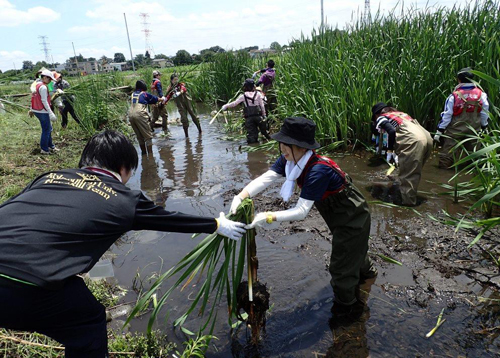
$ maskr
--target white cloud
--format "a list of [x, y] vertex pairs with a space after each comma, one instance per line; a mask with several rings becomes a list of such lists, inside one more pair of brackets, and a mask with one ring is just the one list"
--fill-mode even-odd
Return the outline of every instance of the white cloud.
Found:
[[0, 0], [0, 14], [2, 14], [2, 21], [0, 21], [0, 27], [13, 27], [36, 22], [41, 23], [48, 23], [59, 19], [61, 15], [50, 8], [39, 6], [27, 9], [26, 11], [18, 10], [13, 4], [6, 0]]
[[0, 68], [4, 70], [11, 69], [15, 68], [21, 70], [23, 61], [32, 59], [32, 56], [27, 53], [23, 51], [0, 51]]

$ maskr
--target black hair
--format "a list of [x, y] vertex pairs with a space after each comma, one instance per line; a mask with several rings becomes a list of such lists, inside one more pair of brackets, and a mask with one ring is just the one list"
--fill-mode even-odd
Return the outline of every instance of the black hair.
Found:
[[175, 73], [173, 73], [170, 77], [170, 81], [171, 81], [175, 78], [179, 76]]
[[271, 59], [269, 60], [268, 60], [267, 64], [269, 68], [274, 68], [275, 62]]
[[139, 80], [136, 82], [135, 89], [137, 91], [147, 91], [147, 85], [144, 80]]
[[246, 79], [243, 85], [243, 90], [247, 92], [254, 91], [255, 87], [255, 82], [251, 79]]
[[474, 76], [475, 75], [471, 72], [472, 70], [472, 69], [468, 67], [460, 70], [457, 75], [458, 80], [462, 83], [472, 83], [472, 79]]
[[392, 112], [396, 112], [398, 111], [395, 107], [387, 106], [381, 110], [376, 113], [375, 112], [372, 116], [372, 122], [375, 122], [378, 118], [379, 117], [384, 113]]
[[95, 166], [113, 171], [119, 173], [122, 168], [128, 171], [132, 171], [136, 169], [138, 165], [138, 157], [137, 152], [132, 143], [120, 132], [111, 130], [107, 130], [94, 135], [87, 143], [82, 153], [79, 164], [79, 168], [90, 166]]

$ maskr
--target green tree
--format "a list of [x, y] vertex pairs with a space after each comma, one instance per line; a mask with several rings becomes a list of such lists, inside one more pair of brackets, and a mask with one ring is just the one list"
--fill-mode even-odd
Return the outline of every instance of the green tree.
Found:
[[275, 41], [270, 44], [270, 49], [274, 50], [279, 51], [283, 48], [282, 47], [279, 43]]
[[145, 61], [145, 56], [143, 54], [139, 54], [135, 56], [134, 61], [140, 64], [141, 65], [143, 65]]
[[32, 70], [34, 67], [34, 65], [32, 61], [31, 61], [25, 60], [27, 61], [23, 61], [23, 64], [22, 69], [25, 70]]
[[214, 58], [215, 54], [215, 52], [210, 50], [203, 50], [205, 51], [201, 53], [201, 57], [202, 61], [207, 62], [212, 62]]
[[163, 54], [156, 54], [154, 58], [155, 59], [169, 59], [168, 56], [167, 56]]
[[193, 61], [193, 60], [190, 54], [185, 50], [179, 50], [173, 60], [174, 64], [177, 65], [191, 64]]
[[123, 53], [115, 53], [114, 55], [113, 62], [117, 63], [122, 62], [126, 62], [126, 59]]

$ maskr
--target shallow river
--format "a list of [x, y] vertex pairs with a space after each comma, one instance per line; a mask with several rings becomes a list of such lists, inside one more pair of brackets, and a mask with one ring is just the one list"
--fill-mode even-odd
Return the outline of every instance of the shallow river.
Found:
[[[399, 266], [386, 264], [380, 265], [378, 279], [362, 288], [368, 293], [368, 308], [361, 320], [350, 327], [332, 330], [329, 325], [332, 291], [329, 283], [330, 277], [326, 267], [330, 243], [313, 231], [307, 230], [290, 235], [268, 232], [258, 233], [259, 279], [269, 287], [272, 307], [268, 315], [267, 328], [258, 352], [244, 352], [246, 329], [240, 326], [236, 339], [231, 339], [224, 298], [220, 308], [219, 321], [213, 334], [219, 339], [213, 342], [208, 352], [207, 357], [369, 357], [493, 357], [500, 352], [498, 329], [480, 337], [470, 335], [471, 330], [479, 330], [484, 322], [488, 327], [499, 325], [498, 319], [486, 305], [472, 308], [462, 300], [457, 300], [453, 309], [446, 315], [447, 321], [430, 340], [424, 335], [434, 327], [438, 313], [449, 303], [437, 299], [425, 307], [409, 304], [403, 288], [418, 286], [410, 265]], [[190, 138], [185, 138], [181, 126], [170, 125], [173, 136], [169, 139], [158, 137], [154, 140], [154, 158], [142, 158], [138, 169], [128, 184], [133, 189], [141, 189], [154, 201], [169, 210], [216, 217], [221, 210], [227, 212], [231, 190], [240, 190], [252, 179], [267, 170], [276, 157], [261, 152], [249, 153], [238, 150], [246, 141], [226, 141], [220, 124], [209, 125], [210, 115], [200, 115], [204, 134], [199, 136], [194, 124], [190, 124]], [[121, 302], [134, 301], [137, 295], [131, 290], [136, 277], [148, 287], [148, 276], [160, 271], [164, 272], [195, 246], [199, 238], [192, 239], [186, 234], [144, 231], [127, 234], [122, 243], [112, 248], [115, 279], [119, 285], [130, 290]], [[452, 213], [465, 211], [461, 204], [454, 204], [449, 196], [437, 196], [443, 190], [438, 184], [446, 181], [450, 174], [439, 171], [434, 159], [426, 165], [420, 188], [427, 200], [418, 207], [418, 212], [435, 214], [444, 208]], [[334, 159], [349, 174], [368, 200], [374, 200], [368, 189], [377, 182], [382, 182], [386, 166], [369, 167], [367, 158], [350, 155]], [[416, 215], [411, 210], [388, 208], [372, 204], [372, 236], [378, 236], [387, 231], [404, 237], [406, 219]], [[175, 319], [188, 307], [192, 286], [174, 294], [168, 304]], [[488, 297], [495, 297], [494, 292], [484, 288], [462, 274], [457, 280], [470, 291]], [[172, 327], [172, 317], [165, 323], [162, 316], [156, 327], [165, 331], [171, 340], [179, 343], [185, 340], [184, 336]], [[131, 329], [135, 331], [146, 330], [147, 315], [134, 320]], [[387, 289], [396, 287], [403, 289], [400, 296], [386, 294]], [[272, 197], [280, 193], [277, 185], [262, 195]], [[422, 238], [405, 237], [417, 245], [427, 245]], [[196, 329], [196, 320], [185, 325], [191, 329]], [[177, 111], [171, 111], [170, 118], [178, 117]], [[113, 326], [119, 326], [122, 317], [114, 321]], [[306, 241], [315, 244], [304, 247]]]

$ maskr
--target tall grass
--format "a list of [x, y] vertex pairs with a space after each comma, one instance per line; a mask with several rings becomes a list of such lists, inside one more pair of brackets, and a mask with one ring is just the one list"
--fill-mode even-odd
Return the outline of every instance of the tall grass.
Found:
[[217, 102], [227, 102], [234, 97], [237, 92], [240, 91], [243, 83], [246, 78], [250, 77], [255, 70], [253, 62], [248, 53], [240, 51], [235, 52], [228, 52], [216, 54], [213, 61], [205, 64], [202, 68], [199, 75], [196, 79], [197, 87], [203, 88], [204, 94], [202, 100]]

